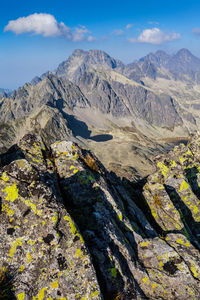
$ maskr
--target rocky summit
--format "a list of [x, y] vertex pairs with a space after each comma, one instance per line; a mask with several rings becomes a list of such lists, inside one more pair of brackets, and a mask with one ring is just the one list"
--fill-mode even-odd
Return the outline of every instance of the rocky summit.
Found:
[[68, 139], [47, 146], [43, 137], [27, 134], [0, 157], [0, 203], [1, 207], [0, 248], [0, 299], [37, 300], [58, 299], [62, 300], [89, 299], [122, 300], [142, 299], [183, 300], [200, 299], [200, 172], [200, 135], [191, 136], [187, 145], [181, 144], [165, 155], [155, 157], [156, 172], [135, 183], [131, 182], [127, 179], [123, 181], [113, 173], [108, 172], [92, 152], [79, 146]]

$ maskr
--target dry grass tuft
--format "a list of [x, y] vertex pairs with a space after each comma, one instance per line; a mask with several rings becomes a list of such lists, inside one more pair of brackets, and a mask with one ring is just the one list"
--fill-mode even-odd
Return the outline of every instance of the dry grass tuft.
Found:
[[121, 292], [117, 292], [117, 293], [114, 298], [113, 300], [123, 300], [124, 298], [122, 293]]
[[85, 164], [93, 171], [99, 172], [99, 168], [98, 164], [95, 159], [94, 159], [90, 153], [87, 153], [86, 156], [82, 156], [82, 158]]
[[153, 198], [154, 200], [154, 205], [158, 207], [161, 207], [162, 206], [162, 202], [158, 194], [156, 194], [156, 196], [155, 194]]

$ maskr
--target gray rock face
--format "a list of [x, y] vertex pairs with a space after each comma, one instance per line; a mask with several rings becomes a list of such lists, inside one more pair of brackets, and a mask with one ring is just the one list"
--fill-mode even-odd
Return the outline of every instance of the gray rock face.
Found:
[[146, 59], [145, 60], [141, 60], [139, 63], [137, 62], [132, 63], [128, 65], [124, 68], [123, 74], [127, 76], [129, 78], [134, 80], [138, 82], [140, 82], [142, 78], [146, 76], [152, 78], [152, 79], [156, 79], [157, 75], [157, 69], [156, 67], [150, 60]]
[[8, 123], [0, 123], [0, 153], [4, 152], [14, 143], [15, 139], [15, 128], [12, 124]]
[[52, 108], [48, 106], [43, 106], [36, 112], [25, 117], [23, 117], [15, 121], [11, 121], [4, 123], [0, 123], [0, 153], [4, 153], [7, 149], [17, 141], [24, 136], [25, 133], [33, 132], [36, 134], [40, 134], [44, 140], [46, 144], [54, 143], [58, 138], [61, 140], [66, 139], [66, 137], [72, 136], [72, 132], [68, 127], [68, 122], [63, 116], [56, 108]]
[[159, 97], [152, 92], [141, 86], [135, 86], [118, 82], [113, 80], [106, 80], [99, 74], [95, 72], [85, 72], [78, 82], [78, 85], [84, 94], [89, 100], [92, 107], [96, 107], [106, 114], [111, 114], [117, 117], [131, 116], [136, 116], [148, 122], [149, 124], [173, 129], [176, 126], [181, 126], [183, 122], [175, 107], [173, 99], [166, 95], [160, 95]]
[[151, 53], [144, 57], [139, 60], [141, 62], [146, 61], [144, 60], [149, 60], [151, 63], [157, 67], [162, 67], [166, 66], [171, 57], [171, 56], [164, 52], [164, 51], [159, 50], [154, 54], [155, 53]]
[[60, 140], [64, 139], [69, 136], [72, 136], [71, 130], [69, 129], [65, 110], [73, 110], [74, 107], [90, 107], [89, 103], [78, 87], [69, 81], [58, 78], [53, 75], [49, 75], [36, 85], [26, 84], [21, 88], [14, 92], [10, 98], [3, 98], [0, 104], [0, 124], [1, 130], [0, 135], [1, 139], [0, 144], [0, 150], [1, 152], [12, 145], [16, 141], [26, 133], [30, 132], [34, 132], [41, 135], [47, 144], [52, 143], [59, 139]]
[[123, 69], [124, 67], [123, 63], [118, 60], [114, 59], [104, 52], [100, 50], [91, 50], [87, 52], [82, 50], [75, 50], [71, 56], [65, 61], [59, 65], [55, 72], [56, 75], [63, 78], [68, 79], [74, 82], [78, 82], [77, 81], [84, 72], [91, 68], [116, 69]]
[[160, 95], [159, 97], [150, 91], [142, 87], [134, 87], [130, 85], [125, 85], [118, 83], [113, 84], [115, 90], [117, 90], [120, 97], [126, 100], [129, 105], [129, 108], [132, 113], [137, 115], [141, 118], [145, 120], [150, 124], [162, 127], [172, 128], [183, 124], [182, 120], [177, 111], [174, 105], [174, 100], [166, 95]]
[[186, 49], [181, 49], [181, 50], [169, 60], [166, 66], [172, 74], [174, 74], [175, 79], [179, 79], [179, 78], [184, 80], [184, 75], [188, 76], [190, 80], [195, 81], [199, 83], [200, 81], [200, 59], [199, 59], [193, 55]]
[[114, 89], [112, 83], [103, 78], [99, 76], [94, 72], [85, 72], [80, 78], [77, 84], [81, 90], [90, 102], [91, 106], [100, 110], [105, 114], [110, 114], [114, 116], [119, 117], [130, 116], [131, 113], [126, 105], [126, 103], [122, 97], [120, 97], [117, 89]]
[[[0, 193], [2, 201], [1, 210], [1, 225], [0, 234], [1, 238], [0, 253], [0, 264], [1, 274], [10, 272], [10, 276], [14, 276], [13, 281], [13, 287], [11, 292], [5, 290], [4, 299], [18, 299], [22, 300], [35, 299], [70, 299], [74, 300], [78, 298], [91, 299], [101, 299], [99, 287], [88, 250], [79, 231], [71, 217], [65, 209], [64, 204], [59, 188], [57, 177], [52, 161], [45, 155], [46, 149], [41, 140], [28, 134], [8, 155], [2, 157], [1, 163], [6, 165], [0, 172]], [[6, 160], [10, 158], [15, 160], [7, 164]], [[3, 288], [0, 285], [0, 296]], [[11, 293], [14, 295], [7, 295]]]
[[81, 92], [79, 88], [71, 82], [54, 76], [55, 75], [50, 75], [45, 78], [35, 86], [33, 86], [30, 84], [26, 84], [21, 88], [14, 92], [11, 98], [2, 101], [0, 111], [0, 118], [1, 122], [6, 122], [13, 119], [18, 119], [36, 111], [44, 105], [47, 105], [61, 110], [65, 108], [73, 109], [74, 106], [83, 107], [90, 106], [87, 100]]
[[48, 149], [40, 138], [29, 134], [5, 154], [1, 155], [0, 180], [1, 214], [0, 239], [0, 272], [12, 278], [6, 291], [2, 290], [2, 283], [0, 279], [0, 296], [5, 291], [8, 299], [15, 297], [20, 300], [39, 299], [107, 299], [112, 300], [116, 299], [131, 300], [135, 299], [194, 300], [200, 297], [200, 253], [199, 224], [200, 216], [199, 169], [200, 136], [194, 135], [187, 146], [182, 145], [176, 148], [168, 156], [157, 158], [157, 172], [137, 184], [129, 185], [129, 191], [127, 191], [121, 181], [114, 174], [110, 174], [90, 151], [80, 148], [69, 140], [54, 143]]
[[35, 85], [41, 81], [42, 79], [39, 77], [37, 76], [33, 78], [30, 83], [33, 85]]

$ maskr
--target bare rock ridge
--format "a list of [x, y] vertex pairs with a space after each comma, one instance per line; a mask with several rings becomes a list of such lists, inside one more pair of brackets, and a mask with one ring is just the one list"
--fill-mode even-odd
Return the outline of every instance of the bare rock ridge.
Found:
[[[66, 107], [72, 109], [79, 107], [83, 108], [88, 107], [99, 110], [104, 114], [110, 114], [115, 117], [137, 117], [142, 119], [152, 125], [171, 128], [183, 125], [182, 119], [178, 113], [174, 101], [171, 97], [164, 95], [159, 96], [142, 86], [135, 86], [127, 83], [126, 85], [116, 80], [106, 78], [106, 74], [100, 74], [93, 72], [86, 72], [80, 79], [77, 86], [69, 81], [57, 77], [53, 75], [49, 75], [34, 87], [28, 84], [14, 92], [10, 101], [6, 99], [2, 104], [1, 109], [1, 121], [6, 122], [14, 118], [15, 120], [30, 113], [43, 105], [52, 106], [60, 110], [65, 110]], [[8, 109], [8, 101], [10, 105]]]
[[162, 68], [166, 69], [175, 80], [183, 80], [193, 82], [195, 81], [199, 83], [200, 65], [200, 59], [195, 56], [187, 49], [180, 49], [177, 53], [170, 55], [160, 50], [154, 53], [151, 53], [144, 57], [127, 65], [119, 60], [113, 58], [103, 51], [99, 50], [84, 51], [77, 48], [67, 60], [61, 63], [55, 71], [44, 73], [41, 77], [35, 77], [32, 83], [34, 84], [42, 79], [52, 73], [59, 77], [65, 78], [75, 82], [87, 71], [92, 68], [97, 69], [112, 69], [137, 81], [139, 81], [146, 76], [155, 79], [158, 77], [164, 77], [160, 70]]
[[[0, 144], [1, 151], [3, 151], [16, 141], [16, 139], [31, 131], [41, 134], [50, 143], [55, 142], [56, 140], [65, 138], [70, 135], [70, 130], [67, 123], [66, 116], [64, 112], [65, 109], [72, 111], [74, 107], [85, 107], [89, 106], [88, 101], [81, 92], [79, 88], [69, 81], [63, 80], [52, 75], [50, 75], [34, 87], [30, 84], [28, 84], [14, 92], [11, 98], [4, 98], [0, 104], [0, 117], [1, 121]], [[12, 134], [6, 134], [8, 127]]]
[[6, 89], [0, 88], [0, 98], [7, 97], [9, 97], [12, 93], [12, 91], [8, 89]]
[[[136, 78], [141, 78], [146, 76], [155, 79], [158, 77], [165, 77], [169, 80], [171, 76], [176, 80], [181, 80], [191, 82], [195, 82], [199, 83], [200, 77], [199, 79], [200, 71], [200, 59], [194, 56], [189, 50], [185, 49], [180, 49], [177, 53], [173, 55], [169, 55], [163, 51], [157, 51], [155, 54], [151, 53], [134, 63], [130, 64], [124, 69], [126, 74], [129, 77], [133, 79]], [[168, 71], [168, 75], [163, 75], [161, 69]]]
[[92, 152], [81, 148], [69, 140], [54, 143], [48, 148], [42, 138], [29, 134], [0, 157], [0, 183], [1, 215], [0, 238], [0, 265], [2, 281], [0, 281], [0, 296], [4, 299], [71, 299], [107, 299], [111, 300], [156, 299], [199, 299], [200, 283], [200, 188], [200, 136], [196, 134], [189, 139], [188, 145], [179, 145], [167, 155], [158, 157], [154, 160], [158, 171], [137, 183], [123, 182], [114, 174], [108, 172]]

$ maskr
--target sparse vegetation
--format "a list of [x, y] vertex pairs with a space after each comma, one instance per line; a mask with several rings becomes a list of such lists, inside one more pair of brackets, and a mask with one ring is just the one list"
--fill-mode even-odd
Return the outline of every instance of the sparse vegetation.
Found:
[[116, 296], [115, 296], [114, 300], [123, 300], [123, 296], [121, 292], [117, 292]]
[[162, 202], [158, 194], [155, 194], [153, 198], [154, 200], [154, 205], [158, 207], [161, 207], [162, 206]]
[[81, 157], [86, 165], [93, 171], [99, 172], [97, 171], [99, 171], [99, 167], [97, 162], [90, 153], [85, 154], [87, 155]]

